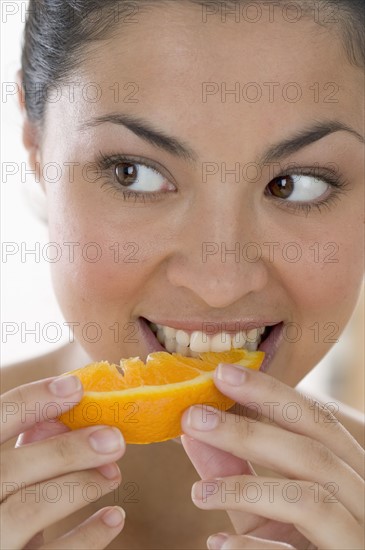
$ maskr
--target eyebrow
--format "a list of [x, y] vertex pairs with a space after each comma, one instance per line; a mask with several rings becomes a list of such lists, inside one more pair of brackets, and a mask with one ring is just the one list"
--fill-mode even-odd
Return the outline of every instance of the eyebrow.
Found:
[[365, 143], [365, 138], [355, 130], [347, 125], [339, 121], [334, 120], [332, 121], [321, 121], [315, 122], [310, 126], [301, 130], [293, 135], [274, 145], [269, 147], [260, 159], [258, 163], [263, 165], [270, 162], [276, 161], [288, 156], [313, 143], [329, 135], [339, 131], [344, 131], [349, 133], [355, 137], [362, 143]]
[[161, 130], [154, 127], [147, 121], [141, 118], [120, 113], [111, 113], [109, 114], [94, 118], [80, 125], [79, 130], [82, 131], [90, 127], [94, 127], [106, 123], [110, 123], [124, 126], [136, 135], [154, 146], [164, 150], [176, 156], [192, 162], [197, 162], [198, 156], [190, 147], [178, 138], [168, 135]]
[[[83, 131], [90, 127], [95, 127], [107, 123], [124, 126], [136, 135], [154, 146], [164, 150], [173, 155], [195, 163], [198, 161], [198, 154], [187, 144], [178, 138], [167, 134], [161, 130], [155, 127], [148, 121], [142, 118], [121, 113], [112, 113], [93, 118], [79, 126], [79, 131]], [[337, 120], [327, 120], [312, 123], [312, 125], [297, 132], [293, 135], [269, 147], [259, 159], [256, 164], [262, 165], [282, 159], [319, 140], [333, 133], [340, 131], [346, 131], [358, 139], [361, 143], [365, 143], [365, 138], [351, 127]]]

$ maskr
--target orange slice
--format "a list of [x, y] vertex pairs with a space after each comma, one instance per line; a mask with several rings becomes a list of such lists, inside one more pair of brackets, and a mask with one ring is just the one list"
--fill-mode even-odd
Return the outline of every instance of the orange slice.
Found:
[[198, 358], [189, 358], [178, 354], [165, 352], [156, 352], [149, 354], [145, 365], [138, 357], [120, 360], [120, 366], [104, 361], [90, 364], [80, 369], [69, 372], [81, 379], [85, 391], [81, 402], [59, 417], [64, 424], [73, 429], [99, 424], [115, 426], [120, 429], [127, 443], [142, 444], [164, 441], [181, 435], [181, 417], [184, 410], [194, 404], [209, 404], [224, 412], [235, 403], [217, 389], [213, 381], [214, 370], [220, 362], [235, 363], [258, 370], [264, 358], [264, 352], [249, 352], [243, 349], [233, 349], [228, 352], [214, 352], [201, 353]]

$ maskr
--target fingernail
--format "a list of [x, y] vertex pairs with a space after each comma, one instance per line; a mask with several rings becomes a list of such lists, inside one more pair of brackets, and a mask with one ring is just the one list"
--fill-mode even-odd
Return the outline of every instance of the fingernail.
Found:
[[124, 441], [121, 432], [116, 428], [99, 428], [89, 436], [89, 442], [91, 446], [96, 452], [103, 453], [111, 453], [115, 452], [124, 448]]
[[116, 479], [120, 477], [120, 470], [116, 463], [110, 463], [112, 464], [107, 464], [99, 467], [97, 468], [100, 473], [107, 479], [111, 480]]
[[220, 550], [227, 539], [228, 535], [224, 533], [216, 533], [218, 534], [211, 535], [207, 540], [207, 546], [209, 550]]
[[202, 500], [203, 496], [202, 493], [203, 489], [203, 485], [201, 481], [197, 481], [192, 485], [191, 496], [192, 500]]
[[201, 502], [206, 503], [210, 497], [217, 494], [220, 490], [221, 482], [219, 481], [223, 478], [215, 478], [210, 480], [202, 480], [198, 481], [193, 484], [191, 492], [191, 496], [192, 500]]
[[187, 420], [187, 424], [192, 428], [197, 430], [206, 431], [212, 430], [218, 426], [219, 420], [217, 413], [217, 411], [214, 407], [208, 406], [196, 407], [194, 406], [189, 409]]
[[247, 377], [247, 372], [239, 366], [228, 364], [220, 363], [217, 368], [216, 372], [216, 376], [218, 380], [223, 381], [223, 382], [233, 386], [238, 386], [244, 383]]
[[50, 392], [54, 395], [58, 397], [66, 397], [71, 395], [81, 390], [82, 386], [81, 382], [77, 376], [71, 375], [61, 376], [52, 381], [48, 386]]
[[118, 507], [113, 507], [115, 508], [110, 509], [105, 513], [103, 514], [102, 519], [105, 524], [110, 527], [116, 527], [122, 523], [124, 521], [125, 517], [125, 512], [122, 508]]

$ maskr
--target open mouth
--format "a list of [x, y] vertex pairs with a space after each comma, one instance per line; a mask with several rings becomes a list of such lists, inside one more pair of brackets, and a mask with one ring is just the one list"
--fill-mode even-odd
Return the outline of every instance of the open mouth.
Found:
[[203, 325], [204, 330], [185, 330], [165, 325], [156, 324], [145, 318], [141, 317], [139, 319], [142, 335], [144, 335], [149, 353], [156, 351], [166, 351], [170, 353], [178, 353], [187, 357], [198, 357], [201, 352], [219, 352], [228, 351], [233, 348], [254, 351], [258, 350], [266, 352], [265, 358], [261, 370], [266, 370], [274, 355], [281, 339], [283, 322], [259, 326], [251, 326], [240, 330], [239, 325], [227, 328], [224, 323], [207, 323]]

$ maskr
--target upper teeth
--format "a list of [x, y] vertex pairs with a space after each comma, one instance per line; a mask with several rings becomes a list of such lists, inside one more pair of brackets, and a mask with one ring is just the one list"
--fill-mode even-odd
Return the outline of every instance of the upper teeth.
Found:
[[256, 351], [265, 327], [254, 328], [247, 331], [242, 330], [233, 334], [224, 331], [211, 335], [199, 330], [189, 333], [183, 330], [178, 330], [167, 326], [150, 324], [153, 331], [157, 333], [157, 338], [170, 354], [174, 352], [187, 356], [196, 356], [201, 352], [206, 352], [211, 351], [215, 352], [228, 351], [232, 348], [244, 348], [252, 351]]

